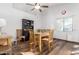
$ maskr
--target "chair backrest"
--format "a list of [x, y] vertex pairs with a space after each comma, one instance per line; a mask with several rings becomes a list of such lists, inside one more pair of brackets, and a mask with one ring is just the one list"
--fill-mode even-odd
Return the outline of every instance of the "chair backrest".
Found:
[[29, 43], [34, 42], [34, 31], [30, 29], [28, 30], [30, 35], [29, 38], [29, 42], [31, 42]]
[[8, 37], [8, 46], [12, 48], [12, 37], [10, 37], [12, 36]]
[[[31, 29], [24, 29], [24, 31], [29, 31], [30, 36], [29, 39], [33, 39], [34, 33], [35, 32]], [[17, 37], [18, 38], [22, 36], [22, 29], [16, 29], [16, 33]]]
[[53, 39], [54, 30], [52, 29], [38, 29], [37, 32], [45, 33], [49, 34], [49, 38], [52, 39]]
[[50, 30], [50, 39], [53, 39], [54, 30]]
[[[4, 43], [0, 45], [0, 54], [2, 51], [2, 53], [10, 51], [11, 53], [12, 49], [12, 37], [10, 36], [2, 36], [4, 37], [0, 37], [0, 40], [4, 40], [3, 42]], [[4, 44], [7, 43], [7, 45]], [[3, 41], [0, 41], [1, 42]]]
[[22, 35], [22, 29], [16, 29], [16, 37], [18, 41]]

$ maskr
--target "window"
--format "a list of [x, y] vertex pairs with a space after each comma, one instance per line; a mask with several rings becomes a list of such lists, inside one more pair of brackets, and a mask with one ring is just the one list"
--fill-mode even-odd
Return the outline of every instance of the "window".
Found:
[[58, 31], [72, 31], [72, 17], [64, 17], [66, 18], [61, 18], [57, 19], [57, 27]]
[[58, 31], [63, 31], [63, 19], [57, 19], [57, 27]]

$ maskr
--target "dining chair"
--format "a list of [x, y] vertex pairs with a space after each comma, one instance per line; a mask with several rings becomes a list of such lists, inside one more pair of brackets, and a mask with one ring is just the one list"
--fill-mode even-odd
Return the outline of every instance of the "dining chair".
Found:
[[45, 46], [49, 46], [48, 47], [49, 52], [53, 46], [53, 35], [54, 31], [49, 29], [50, 30], [48, 30], [45, 32], [43, 33], [48, 36], [42, 38], [42, 41], [47, 45]]

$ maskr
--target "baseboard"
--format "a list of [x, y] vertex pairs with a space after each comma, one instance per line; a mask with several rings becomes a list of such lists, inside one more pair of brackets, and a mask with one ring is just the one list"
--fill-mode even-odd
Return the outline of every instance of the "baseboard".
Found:
[[79, 42], [75, 42], [62, 39], [58, 38], [54, 38], [54, 40], [57, 39], [55, 40], [60, 40], [69, 42], [79, 44]]

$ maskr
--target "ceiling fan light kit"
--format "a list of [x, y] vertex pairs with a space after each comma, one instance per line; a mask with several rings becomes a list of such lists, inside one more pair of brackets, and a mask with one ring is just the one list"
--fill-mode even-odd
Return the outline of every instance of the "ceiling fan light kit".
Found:
[[40, 9], [40, 7], [41, 6], [37, 5], [36, 4], [35, 9]]

